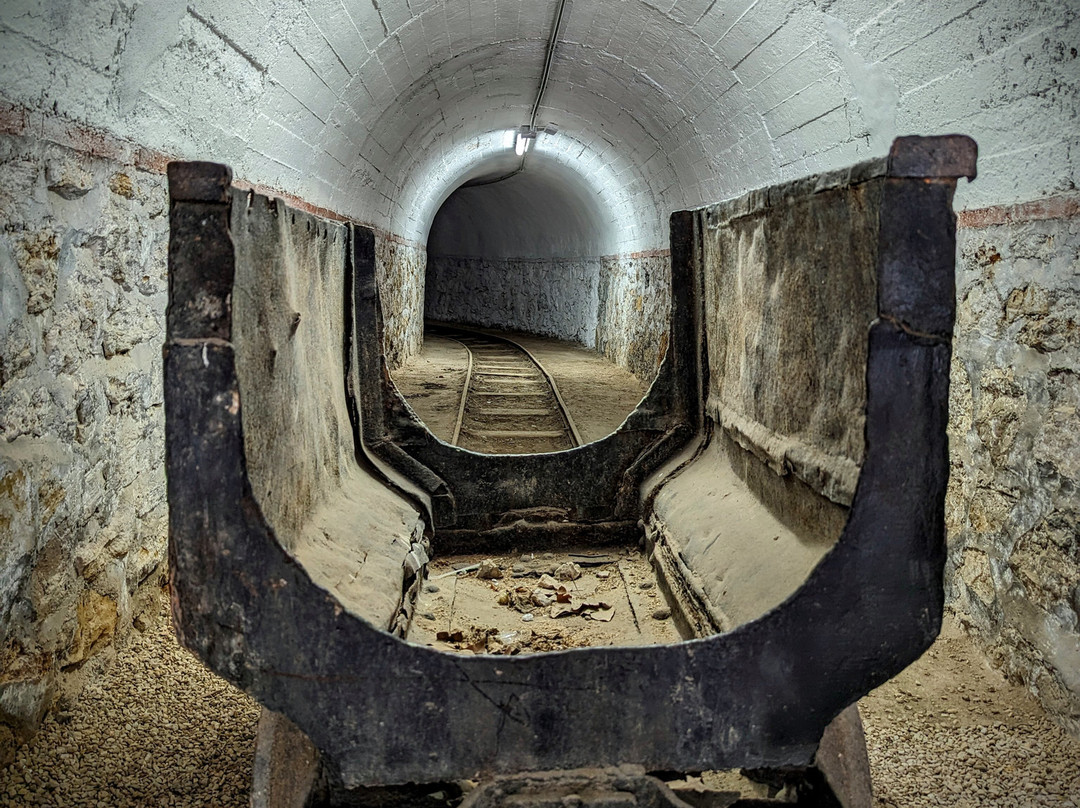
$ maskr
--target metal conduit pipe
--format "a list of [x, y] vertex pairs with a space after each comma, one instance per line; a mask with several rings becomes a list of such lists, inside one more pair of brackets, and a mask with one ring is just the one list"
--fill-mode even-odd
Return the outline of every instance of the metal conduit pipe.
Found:
[[[550, 71], [566, 11], [567, 0], [559, 0], [545, 56], [545, 60], [535, 100], [532, 107], [530, 116], [529, 129], [535, 133], [538, 114], [550, 75]], [[512, 171], [494, 178], [466, 182], [460, 187], [475, 187], [493, 184], [504, 181], [524, 171], [528, 152], [526, 150], [521, 156], [519, 166]]]
[[547, 85], [556, 47], [558, 43], [560, 31], [564, 16], [567, 0], [560, 0], [557, 9], [546, 53], [544, 65], [536, 98], [532, 110], [530, 120], [530, 127], [535, 130], [537, 117]]

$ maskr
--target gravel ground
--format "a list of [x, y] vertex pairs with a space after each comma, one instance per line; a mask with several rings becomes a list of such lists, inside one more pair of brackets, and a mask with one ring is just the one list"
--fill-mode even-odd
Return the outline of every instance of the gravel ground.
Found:
[[1027, 690], [1007, 682], [998, 671], [992, 669], [952, 617], [948, 615], [941, 636], [919, 661], [860, 701], [872, 771], [876, 808], [919, 808], [923, 806], [1027, 808], [1033, 806], [1080, 807], [1080, 739], [1072, 738], [1050, 720]]
[[74, 806], [115, 807], [214, 806], [220, 808], [248, 806], [258, 704], [206, 670], [191, 654], [178, 645], [165, 614], [143, 634], [135, 633], [103, 677], [86, 685], [73, 709], [53, 711], [31, 743], [21, 748], [11, 766], [0, 770], [0, 806]]
[[[51, 714], [32, 743], [20, 749], [14, 764], [0, 771], [0, 806], [247, 806], [258, 708], [250, 699], [205, 670], [189, 653], [179, 648], [165, 618], [121, 649], [104, 679], [87, 686], [75, 707]], [[1031, 697], [993, 671], [951, 620], [939, 640], [920, 661], [861, 701], [876, 795], [875, 808], [922, 808], [935, 805], [962, 808], [1046, 806], [1080, 808], [1080, 744], [1047, 719]]]

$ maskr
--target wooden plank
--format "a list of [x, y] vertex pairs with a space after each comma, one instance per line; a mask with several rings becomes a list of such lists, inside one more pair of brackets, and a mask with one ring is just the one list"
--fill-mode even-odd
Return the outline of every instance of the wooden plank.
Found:
[[500, 397], [546, 397], [549, 393], [542, 391], [531, 392], [517, 391], [500, 392], [488, 391], [475, 391], [473, 395], [489, 397], [497, 396]]

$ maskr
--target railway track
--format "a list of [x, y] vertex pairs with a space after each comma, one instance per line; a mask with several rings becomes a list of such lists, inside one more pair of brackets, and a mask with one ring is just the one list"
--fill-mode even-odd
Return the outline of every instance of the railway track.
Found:
[[553, 378], [543, 366], [528, 350], [509, 339], [472, 331], [439, 327], [432, 332], [460, 343], [468, 352], [468, 363], [451, 443], [476, 452], [503, 454], [533, 454], [566, 450], [580, 445], [582, 441]]

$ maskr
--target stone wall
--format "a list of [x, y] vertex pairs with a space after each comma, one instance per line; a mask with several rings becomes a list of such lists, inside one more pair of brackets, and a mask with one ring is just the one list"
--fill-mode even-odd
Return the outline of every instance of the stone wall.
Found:
[[602, 259], [600, 273], [595, 348], [604, 356], [643, 379], [652, 380], [666, 352], [669, 336], [668, 328], [671, 302], [670, 287], [671, 272], [670, 257], [665, 250], [627, 256], [609, 256]]
[[1080, 416], [1080, 217], [1075, 196], [1010, 209], [960, 214], [957, 290], [958, 309], [952, 380], [951, 431], [952, 478], [947, 514], [950, 543], [948, 598], [987, 649], [991, 659], [1013, 679], [1024, 682], [1054, 716], [1075, 735], [1080, 733]]
[[0, 637], [0, 760], [15, 738], [31, 732], [52, 700], [75, 684], [82, 667], [138, 623], [162, 583], [167, 524], [163, 462], [161, 350], [166, 300], [167, 196], [163, 176], [33, 139], [0, 134]]
[[522, 331], [577, 342], [590, 348], [596, 345], [599, 279], [601, 260], [597, 258], [485, 258], [432, 255], [428, 259], [425, 313], [429, 319]]
[[667, 349], [670, 300], [670, 259], [665, 250], [648, 253], [597, 258], [483, 258], [432, 255], [428, 260], [425, 315], [430, 319], [522, 331], [576, 342], [597, 351], [644, 379], [652, 379]]
[[376, 231], [376, 274], [384, 320], [384, 352], [391, 370], [399, 367], [411, 357], [418, 354], [422, 348], [425, 299], [425, 270], [427, 258], [425, 249], [405, 242], [381, 231]]

